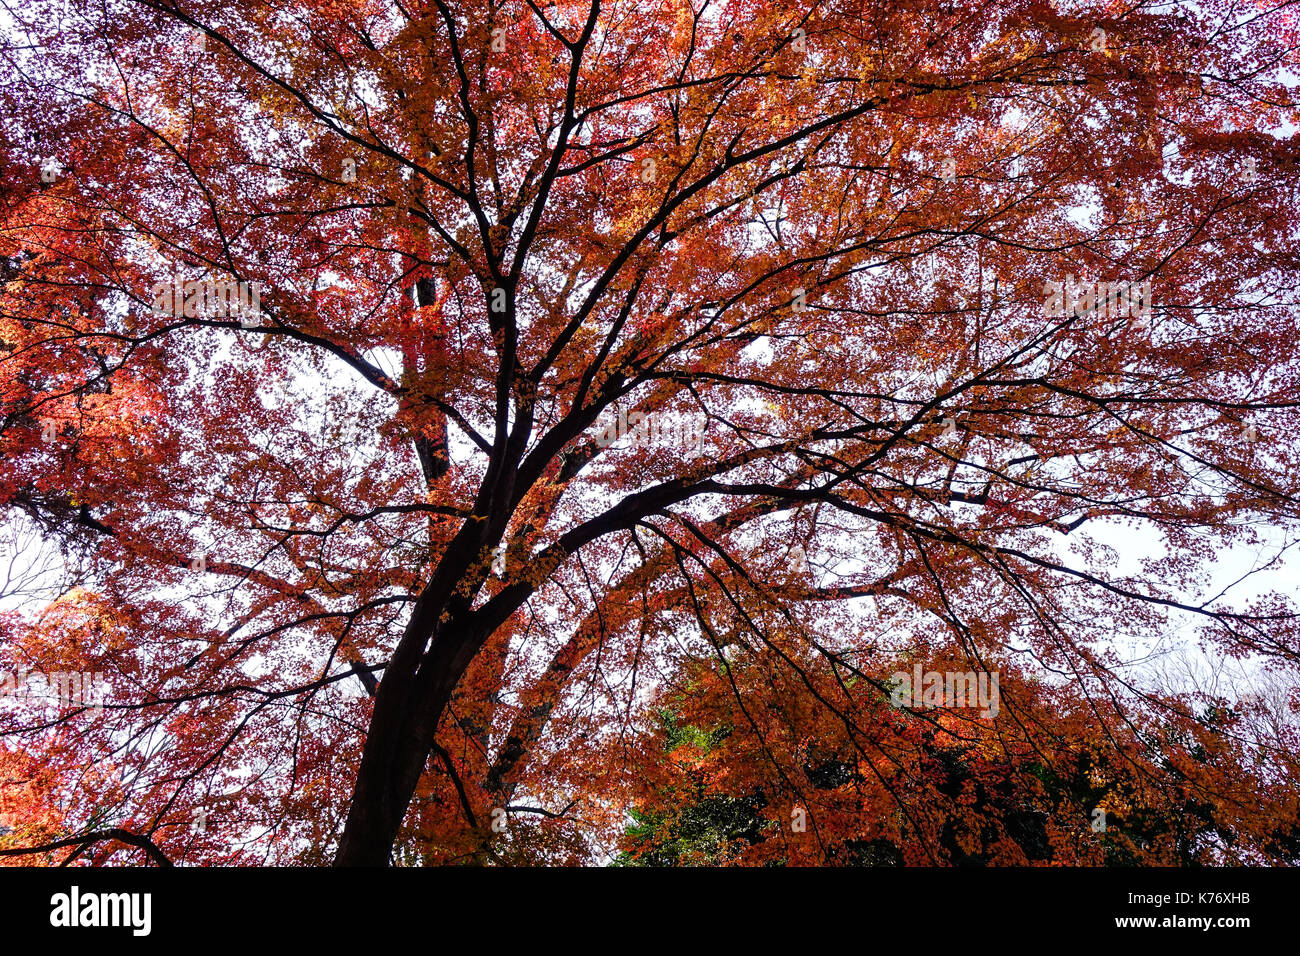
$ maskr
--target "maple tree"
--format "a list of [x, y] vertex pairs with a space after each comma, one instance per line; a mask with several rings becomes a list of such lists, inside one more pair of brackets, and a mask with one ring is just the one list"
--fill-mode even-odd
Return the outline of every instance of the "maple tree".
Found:
[[[619, 862], [625, 865], [902, 865], [906, 863], [973, 865], [1204, 865], [1218, 862], [1295, 864], [1300, 834], [1300, 805], [1287, 781], [1295, 780], [1297, 747], [1293, 727], [1279, 737], [1259, 733], [1260, 700], [1231, 707], [1216, 699], [1189, 695], [1159, 697], [1159, 718], [1131, 712], [1129, 722], [1096, 721], [1075, 684], [1053, 687], [1004, 665], [1000, 685], [1015, 713], [993, 721], [959, 709], [908, 711], [890, 705], [890, 676], [859, 672], [850, 661], [803, 661], [797, 671], [754, 649], [737, 647], [724, 659], [690, 658], [667, 700], [654, 735], [666, 757], [638, 781], [639, 792]], [[960, 667], [965, 654], [953, 647], [938, 659]]]
[[[1122, 851], [1145, 860], [1281, 857], [1294, 834], [1294, 738], [1284, 726], [1271, 747], [1249, 745], [1219, 702], [1155, 693], [1129, 678], [1123, 642], [1183, 625], [1213, 652], [1251, 660], [1294, 683], [1300, 646], [1294, 594], [1209, 591], [1219, 556], [1292, 538], [1297, 525], [1296, 165], [1293, 13], [1268, 6], [1021, 2], [629, 2], [30, 0], [0, 21], [0, 505], [63, 559], [54, 596], [7, 605], [0, 621], [0, 671], [103, 674], [103, 703], [57, 700], [0, 709], [0, 853], [10, 862], [330, 863], [587, 862], [628, 850], [627, 807], [661, 808], [689, 756], [655, 729], [663, 709], [705, 733], [731, 731], [702, 751], [709, 797], [764, 796], [776, 821], [799, 796], [818, 840], [757, 839], [735, 859], [828, 862], [854, 839], [908, 861], [1098, 861], [1079, 771], [1126, 813], [1164, 815]], [[880, 703], [902, 660], [1005, 674], [1000, 715], [975, 719]], [[846, 780], [810, 792], [794, 778], [822, 750]], [[1007, 828], [1025, 807], [1053, 847], [1033, 857]], [[1119, 525], [1151, 547], [1131, 569], [1105, 535]], [[1191, 804], [1208, 808], [1200, 837], [1170, 837]]]

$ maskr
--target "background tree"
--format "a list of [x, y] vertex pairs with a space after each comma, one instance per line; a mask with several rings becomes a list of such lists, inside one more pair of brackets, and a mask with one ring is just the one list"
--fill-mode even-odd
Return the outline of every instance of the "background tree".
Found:
[[[639, 732], [650, 676], [676, 674], [682, 640], [759, 645], [786, 667], [872, 654], [928, 660], [957, 647], [973, 669], [1014, 668], [1072, 682], [1095, 735], [1161, 718], [1171, 705], [1126, 681], [1124, 639], [1190, 620], [1202, 641], [1295, 677], [1295, 595], [1214, 593], [1205, 586], [1217, 555], [1295, 536], [1296, 498], [1295, 154], [1290, 13], [1214, 2], [1192, 8], [1035, 2], [583, 3], [370, 0], [278, 6], [203, 0], [34, 0], [0, 20], [1, 503], [73, 559], [76, 580], [46, 604], [13, 608], [2, 621], [0, 667], [104, 672], [108, 706], [24, 708], [3, 714], [5, 854], [106, 860], [123, 845], [184, 862], [339, 861], [511, 859], [507, 851], [571, 860], [619, 833], [636, 778], [664, 758]], [[1047, 284], [1151, 282], [1149, 322], [1102, 308], [1054, 309]], [[165, 305], [156, 287], [175, 282], [260, 283], [260, 315]], [[1118, 523], [1139, 530], [1151, 553], [1123, 570], [1105, 535]], [[916, 830], [933, 859], [941, 829]]]
[[[768, 653], [739, 651], [722, 658], [690, 657], [666, 698], [654, 736], [666, 756], [644, 777], [618, 863], [631, 866], [764, 864], [897, 866], [906, 863], [969, 865], [1185, 865], [1293, 863], [1300, 825], [1294, 724], [1278, 739], [1250, 748], [1249, 716], [1205, 695], [1162, 696], [1160, 718], [1099, 726], [1075, 683], [1052, 686], [1012, 669], [999, 672], [1010, 709], [987, 717], [978, 709], [895, 708], [882, 688], [896, 683], [873, 662], [865, 674], [845, 661], [807, 660], [796, 678]], [[959, 668], [964, 655], [955, 647], [938, 664]], [[905, 659], [888, 664], [910, 670]]]

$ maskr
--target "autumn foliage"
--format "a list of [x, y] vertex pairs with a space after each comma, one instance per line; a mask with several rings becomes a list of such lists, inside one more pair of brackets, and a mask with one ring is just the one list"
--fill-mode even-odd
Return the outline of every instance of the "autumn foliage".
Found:
[[[586, 2], [31, 0], [0, 15], [0, 490], [8, 576], [0, 594], [0, 676], [91, 674], [98, 695], [24, 694], [15, 678], [0, 699], [0, 852], [7, 863], [399, 864], [1136, 864], [1295, 862], [1300, 851], [1297, 590], [1285, 570], [1299, 520], [1296, 16], [1272, 5], [916, 0]], [[897, 705], [895, 674], [914, 668], [1000, 675], [998, 712]], [[1143, 661], [1174, 644], [1282, 690], [1270, 697], [1155, 681]]]

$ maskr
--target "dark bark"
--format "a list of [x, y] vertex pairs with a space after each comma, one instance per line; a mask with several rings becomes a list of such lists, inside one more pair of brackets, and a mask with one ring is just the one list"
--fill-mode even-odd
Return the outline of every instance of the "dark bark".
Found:
[[420, 602], [379, 687], [355, 785], [352, 803], [335, 860], [335, 866], [386, 866], [427, 757], [434, 747], [437, 725], [458, 682], [482, 642], [474, 635], [449, 625], [439, 629], [426, 655], [421, 653], [423, 642], [419, 635], [428, 633], [435, 616], [431, 604]]

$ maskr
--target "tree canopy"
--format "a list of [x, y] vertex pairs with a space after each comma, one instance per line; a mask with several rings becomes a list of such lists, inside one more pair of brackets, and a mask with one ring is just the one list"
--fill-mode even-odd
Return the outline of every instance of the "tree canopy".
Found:
[[[0, 14], [0, 497], [14, 546], [0, 623], [0, 674], [91, 674], [100, 692], [0, 698], [0, 847], [7, 862], [422, 863], [1262, 862], [1296, 858], [1297, 590], [1213, 582], [1226, 555], [1264, 554], [1250, 572], [1281, 566], [1298, 529], [1295, 15], [1287, 6], [997, 0], [664, 0], [344, 0], [31, 0]], [[1279, 679], [1292, 695], [1275, 708], [1153, 686], [1135, 677], [1133, 644], [1159, 634]], [[1001, 676], [997, 712], [897, 706], [895, 675], [913, 669]]]

